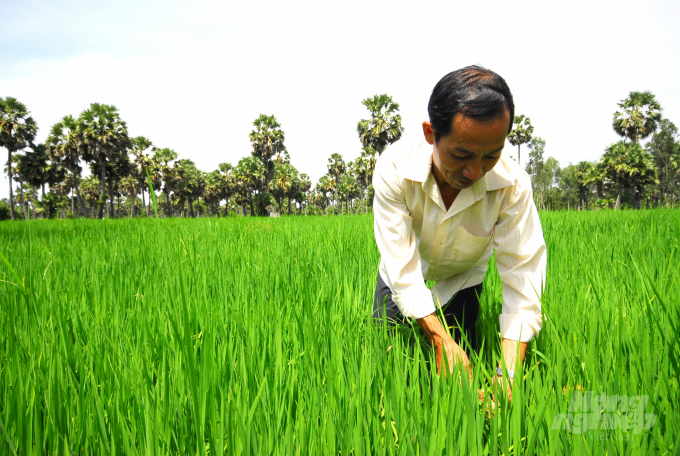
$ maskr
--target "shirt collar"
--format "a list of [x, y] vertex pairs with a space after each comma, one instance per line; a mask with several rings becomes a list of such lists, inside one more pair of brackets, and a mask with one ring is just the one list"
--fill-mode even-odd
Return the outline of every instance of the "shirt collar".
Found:
[[[395, 163], [396, 171], [398, 175], [406, 179], [424, 184], [428, 179], [431, 174], [432, 158], [432, 146], [425, 141], [417, 146], [413, 147], [409, 156]], [[497, 190], [515, 185], [517, 179], [513, 174], [510, 164], [502, 156], [494, 168], [472, 186], [474, 193], [478, 193]]]

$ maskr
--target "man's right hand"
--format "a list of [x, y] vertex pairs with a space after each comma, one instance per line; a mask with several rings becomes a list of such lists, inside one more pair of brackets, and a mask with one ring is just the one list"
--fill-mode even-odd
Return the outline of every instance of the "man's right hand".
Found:
[[464, 350], [455, 342], [444, 328], [434, 312], [432, 314], [417, 320], [421, 328], [428, 339], [435, 349], [436, 358], [437, 372], [441, 374], [441, 369], [443, 354], [446, 352], [449, 369], [449, 373], [453, 374], [456, 368], [455, 365], [461, 363], [464, 368], [468, 373], [471, 385], [472, 383], [472, 368], [468, 357]]

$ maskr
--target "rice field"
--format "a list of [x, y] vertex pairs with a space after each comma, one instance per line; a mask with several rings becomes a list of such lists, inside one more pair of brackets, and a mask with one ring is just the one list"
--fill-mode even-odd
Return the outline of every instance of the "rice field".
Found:
[[478, 402], [477, 389], [487, 390], [500, 355], [498, 319], [502, 286], [492, 264], [485, 282], [478, 328], [485, 346], [471, 359], [475, 369], [473, 386], [437, 376], [428, 365], [432, 352], [418, 332], [390, 332], [375, 327], [370, 318], [379, 256], [373, 239], [372, 216], [141, 220], [61, 220], [0, 224], [0, 400], [0, 454], [19, 455], [447, 455], [529, 455], [680, 454], [680, 320], [678, 316], [680, 213], [676, 210], [541, 213], [548, 252], [548, 281], [543, 300], [545, 319], [542, 334], [530, 344], [523, 370], [516, 373], [512, 403], [501, 400], [492, 416]]

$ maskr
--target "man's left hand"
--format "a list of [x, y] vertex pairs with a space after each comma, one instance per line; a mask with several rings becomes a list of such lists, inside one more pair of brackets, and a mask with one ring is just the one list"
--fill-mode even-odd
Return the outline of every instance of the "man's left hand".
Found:
[[492, 377], [492, 399], [495, 404], [496, 402], [496, 394], [502, 391], [504, 385], [506, 389], [506, 393], [509, 403], [512, 399], [512, 387], [514, 379], [508, 378], [503, 378], [499, 376]]

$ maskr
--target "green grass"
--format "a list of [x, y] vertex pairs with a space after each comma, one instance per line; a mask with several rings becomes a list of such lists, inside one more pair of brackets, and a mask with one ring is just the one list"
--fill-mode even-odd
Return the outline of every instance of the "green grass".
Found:
[[[487, 274], [478, 329], [484, 340], [472, 389], [432, 373], [426, 362], [432, 354], [419, 337], [376, 329], [370, 320], [378, 259], [370, 216], [177, 220], [39, 221], [0, 224], [0, 279], [0, 454], [159, 454], [359, 455], [388, 454], [448, 455], [453, 454], [677, 454], [680, 450], [680, 338], [678, 257], [680, 211], [541, 213], [548, 250], [548, 282], [543, 302], [546, 321], [540, 337], [530, 344], [524, 370], [518, 374], [512, 404], [503, 403], [491, 419], [477, 403], [476, 388], [486, 388], [499, 359], [498, 315], [502, 287], [496, 271]], [[596, 395], [648, 396], [646, 411], [657, 417], [650, 429], [576, 432], [555, 428], [556, 416], [568, 413], [575, 385]], [[619, 404], [614, 413], [627, 413]]]

